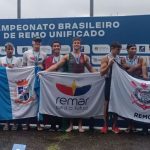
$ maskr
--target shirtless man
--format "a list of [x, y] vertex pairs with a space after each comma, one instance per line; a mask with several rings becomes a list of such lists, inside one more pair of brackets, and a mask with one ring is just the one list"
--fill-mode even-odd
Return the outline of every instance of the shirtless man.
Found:
[[[101, 65], [100, 70], [101, 75], [104, 76], [104, 75], [106, 76], [105, 81], [105, 94], [104, 111], [104, 125], [102, 129], [101, 128], [101, 133], [107, 133], [108, 129], [108, 119], [109, 115], [108, 112], [108, 108], [110, 96], [111, 77], [112, 71], [112, 66], [114, 62], [115, 61], [119, 63], [120, 65], [121, 61], [121, 60], [119, 56], [118, 56], [120, 52], [121, 48], [121, 45], [117, 42], [113, 42], [110, 46], [110, 53], [103, 57], [101, 61]], [[117, 115], [115, 114], [113, 114], [113, 122], [112, 131], [117, 134], [118, 133], [120, 132], [119, 128], [116, 126], [117, 122]]]

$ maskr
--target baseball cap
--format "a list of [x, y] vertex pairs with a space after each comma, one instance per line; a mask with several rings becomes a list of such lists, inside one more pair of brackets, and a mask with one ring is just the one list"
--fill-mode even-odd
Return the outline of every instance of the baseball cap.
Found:
[[39, 36], [35, 36], [32, 41], [39, 42], [40, 44], [42, 40]]

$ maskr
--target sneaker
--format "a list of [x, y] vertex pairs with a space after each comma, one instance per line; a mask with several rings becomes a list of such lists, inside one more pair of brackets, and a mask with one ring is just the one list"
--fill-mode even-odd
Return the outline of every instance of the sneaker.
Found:
[[7, 124], [5, 124], [3, 128], [3, 131], [8, 131], [9, 129], [9, 125]]
[[22, 130], [24, 131], [28, 131], [29, 129], [29, 125], [25, 124], [26, 125], [22, 125]]
[[61, 128], [58, 128], [57, 130], [58, 132], [62, 132], [65, 131]]
[[101, 133], [106, 134], [108, 132], [108, 128], [109, 127], [105, 126], [101, 129]]
[[17, 131], [18, 127], [18, 124], [14, 124], [13, 126], [12, 124], [11, 131]]
[[37, 126], [37, 131], [43, 131], [43, 128], [41, 126]]
[[56, 127], [52, 127], [48, 130], [51, 132], [56, 132], [57, 130], [57, 128]]
[[113, 127], [112, 129], [112, 133], [113, 132], [116, 134], [120, 133], [120, 129], [117, 127]]

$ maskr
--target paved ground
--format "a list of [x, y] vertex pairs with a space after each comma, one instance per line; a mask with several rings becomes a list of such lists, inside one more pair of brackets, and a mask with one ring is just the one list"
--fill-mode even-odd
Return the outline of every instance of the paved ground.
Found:
[[124, 132], [118, 135], [113, 134], [111, 131], [107, 134], [104, 135], [99, 132], [99, 129], [94, 132], [77, 133], [79, 132], [77, 131], [68, 134], [66, 133], [43, 131], [41, 132], [34, 130], [30, 130], [32, 131], [0, 131], [0, 150], [11, 150], [14, 143], [17, 144], [24, 144], [28, 145], [26, 150], [150, 150], [150, 135], [146, 136], [142, 136], [134, 133], [135, 134], [128, 134], [124, 133]]

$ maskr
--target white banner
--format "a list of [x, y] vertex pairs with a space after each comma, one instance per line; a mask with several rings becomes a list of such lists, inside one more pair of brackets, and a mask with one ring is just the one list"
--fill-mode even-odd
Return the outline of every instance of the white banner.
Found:
[[40, 72], [40, 106], [39, 110], [41, 114], [46, 114], [63, 117], [69, 117], [73, 118], [84, 117], [93, 117], [103, 115], [104, 92], [104, 90], [105, 81], [104, 77], [101, 77], [99, 73], [89, 73], [77, 74], [69, 73], [47, 72]]
[[111, 87], [110, 99], [109, 108], [109, 112], [114, 112], [123, 117], [132, 119], [138, 121], [150, 123], [150, 81], [147, 81], [135, 78], [131, 76], [125, 71], [122, 69], [115, 63], [113, 66], [112, 76]]
[[1, 111], [0, 116], [0, 120], [4, 120], [19, 119], [33, 117], [37, 116], [38, 110], [38, 103], [36, 95], [34, 90], [35, 78], [35, 67], [14, 68], [7, 68], [1, 67], [0, 70], [0, 109]]

